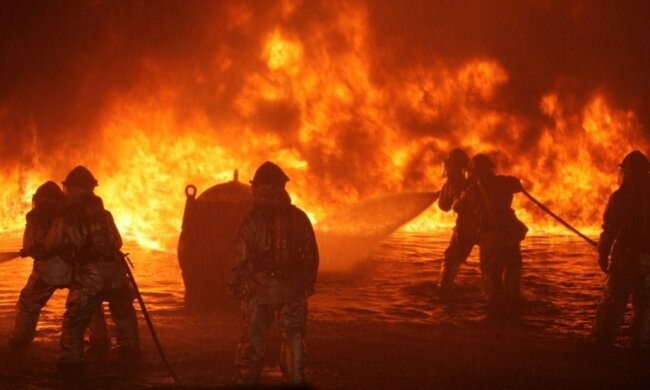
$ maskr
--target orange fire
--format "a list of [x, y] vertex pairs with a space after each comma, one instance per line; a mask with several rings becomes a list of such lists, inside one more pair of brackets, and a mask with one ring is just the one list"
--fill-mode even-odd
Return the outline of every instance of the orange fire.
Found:
[[[101, 137], [92, 140], [87, 150], [39, 157], [29, 165], [2, 171], [0, 185], [4, 189], [0, 203], [0, 229], [4, 232], [21, 230], [35, 188], [46, 179], [62, 180], [67, 170], [78, 164], [86, 164], [99, 178], [98, 192], [113, 213], [123, 234], [144, 247], [161, 250], [174, 250], [180, 229], [185, 198], [182, 189], [191, 182], [201, 190], [231, 179], [233, 170], [238, 168], [243, 182], [252, 176], [256, 166], [269, 159], [284, 167], [291, 178], [288, 188], [296, 204], [307, 210], [315, 222], [365, 197], [409, 190], [436, 191], [444, 182], [441, 162], [449, 148], [463, 146], [471, 153], [486, 152], [495, 156], [500, 171], [520, 177], [528, 190], [565, 218], [591, 233], [596, 232], [607, 196], [616, 186], [618, 161], [631, 149], [649, 150], [636, 114], [613, 106], [604, 92], [594, 94], [586, 106], [569, 108], [556, 91], [549, 90], [539, 103], [540, 111], [553, 120], [538, 132], [537, 139], [525, 150], [519, 148], [530, 124], [524, 117], [498, 109], [499, 90], [510, 83], [509, 70], [495, 58], [479, 57], [427, 66], [419, 65], [400, 70], [389, 80], [378, 80], [372, 71], [368, 39], [368, 16], [365, 8], [357, 3], [346, 4], [328, 21], [302, 34], [282, 23], [296, 11], [298, 2], [283, 1], [277, 26], [263, 34], [256, 49], [261, 66], [246, 68], [241, 87], [230, 102], [237, 117], [217, 124], [202, 112], [179, 116], [179, 85], [187, 76], [195, 80], [224, 78], [239, 65], [227, 51], [215, 50], [212, 74], [192, 73], [168, 74], [155, 63], [147, 64], [151, 78], [164, 80], [149, 91], [118, 94], [107, 106], [100, 129]], [[402, 229], [413, 231], [428, 231], [451, 226], [454, 217], [433, 207]], [[518, 213], [534, 231], [563, 231], [522, 198], [516, 204]], [[247, 5], [232, 6], [237, 17], [230, 18], [226, 32], [250, 31], [255, 25], [254, 13]], [[215, 95], [227, 87], [215, 82]], [[427, 129], [430, 123], [443, 124], [441, 129]]]

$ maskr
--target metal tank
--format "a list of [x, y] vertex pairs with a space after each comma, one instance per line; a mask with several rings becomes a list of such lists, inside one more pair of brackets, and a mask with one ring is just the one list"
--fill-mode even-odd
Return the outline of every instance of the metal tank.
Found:
[[197, 197], [197, 188], [193, 185], [189, 185], [185, 188], [186, 200], [182, 229], [179, 239], [177, 252], [185, 288], [185, 300], [187, 308], [205, 311], [221, 311], [236, 310], [239, 302], [227, 295], [227, 283], [230, 270], [234, 264], [234, 245], [240, 224], [252, 207], [253, 202], [250, 187], [238, 181], [238, 172], [235, 170], [232, 181], [211, 187]]

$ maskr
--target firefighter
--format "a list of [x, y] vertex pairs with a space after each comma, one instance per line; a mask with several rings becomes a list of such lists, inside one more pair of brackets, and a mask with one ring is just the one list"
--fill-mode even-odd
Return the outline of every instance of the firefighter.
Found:
[[[455, 279], [459, 272], [461, 266], [468, 258], [477, 239], [476, 222], [471, 213], [461, 213], [457, 215], [451, 239], [445, 252], [440, 274], [440, 290], [443, 295], [448, 295], [453, 291]], [[446, 212], [452, 210], [453, 205], [468, 187], [467, 170], [469, 159], [467, 155], [462, 149], [456, 148], [451, 151], [444, 164], [447, 179], [440, 193], [438, 204], [440, 209]]]
[[512, 207], [513, 195], [523, 190], [520, 180], [514, 177], [494, 174], [495, 165], [486, 155], [478, 154], [469, 162], [469, 176], [472, 184], [461, 196], [453, 209], [458, 213], [471, 213], [478, 219], [478, 241], [480, 249], [480, 265], [484, 288], [487, 298], [487, 313], [489, 319], [500, 320], [508, 320], [516, 318], [519, 307], [522, 258], [519, 244], [524, 239], [528, 229], [516, 216]]
[[[22, 257], [30, 257], [34, 259], [32, 271], [24, 288], [22, 289], [17, 303], [13, 331], [9, 341], [12, 348], [20, 349], [30, 346], [33, 340], [41, 310], [56, 290], [60, 288], [67, 288], [71, 282], [72, 270], [71, 266], [62, 260], [57, 254], [49, 252], [45, 249], [45, 238], [54, 218], [60, 213], [65, 201], [65, 195], [56, 183], [49, 181], [38, 187], [33, 197], [33, 208], [26, 216], [26, 226], [23, 238], [23, 248], [20, 253]], [[111, 345], [102, 307], [100, 306], [92, 318], [90, 326], [90, 338], [91, 350], [98, 352], [107, 351]]]
[[67, 204], [60, 217], [55, 222], [46, 239], [46, 246], [64, 254], [74, 266], [72, 282], [66, 303], [61, 340], [62, 353], [60, 359], [60, 364], [64, 374], [75, 374], [82, 368], [82, 344], [83, 330], [87, 325], [93, 312], [105, 301], [109, 302], [109, 307], [117, 332], [117, 340], [120, 356], [124, 362], [132, 362], [139, 354], [137, 319], [133, 304], [134, 294], [126, 275], [125, 265], [119, 251], [123, 242], [113, 220], [111, 213], [104, 208], [102, 200], [94, 194], [94, 187], [98, 184], [92, 173], [81, 165], [70, 171], [63, 183], [67, 198]]
[[650, 350], [650, 186], [649, 179], [650, 163], [645, 155], [638, 151], [634, 151], [625, 156], [620, 166], [620, 187], [611, 194], [604, 213], [602, 231], [599, 242], [599, 267], [608, 275], [603, 294], [597, 310], [594, 334], [596, 346], [600, 349], [607, 350], [613, 347], [628, 301], [631, 296], [634, 309], [632, 329], [633, 337], [633, 347], [645, 351]]
[[233, 269], [229, 286], [230, 294], [242, 300], [243, 329], [236, 355], [235, 368], [235, 378], [238, 384], [253, 385], [259, 381], [265, 352], [266, 336], [275, 316], [279, 317], [282, 332], [281, 367], [285, 381], [289, 384], [298, 385], [304, 383], [304, 369], [305, 359], [304, 340], [307, 315], [307, 298], [313, 294], [319, 261], [318, 249], [311, 223], [306, 214], [294, 205], [284, 187], [289, 178], [278, 166], [270, 162], [265, 162], [257, 170], [251, 183], [254, 206], [241, 225], [237, 242], [236, 264]]

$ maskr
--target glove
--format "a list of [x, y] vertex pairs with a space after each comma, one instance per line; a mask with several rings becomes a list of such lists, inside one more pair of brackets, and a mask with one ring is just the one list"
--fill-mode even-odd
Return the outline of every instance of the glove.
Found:
[[523, 184], [522, 184], [521, 180], [517, 179], [515, 184], [514, 185], [514, 189], [516, 193], [523, 192], [524, 190]]
[[609, 273], [608, 265], [609, 261], [609, 255], [600, 253], [602, 254], [599, 254], [598, 262], [601, 269], [605, 274]]

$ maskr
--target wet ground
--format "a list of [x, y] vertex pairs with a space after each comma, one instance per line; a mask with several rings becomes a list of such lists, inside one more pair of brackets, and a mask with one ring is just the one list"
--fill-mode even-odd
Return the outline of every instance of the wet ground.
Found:
[[[382, 244], [367, 261], [360, 262], [348, 271], [322, 273], [317, 284], [317, 294], [311, 298], [307, 341], [309, 350], [308, 378], [315, 387], [324, 389], [357, 388], [367, 389], [386, 388], [599, 388], [603, 386], [643, 387], [650, 378], [648, 367], [624, 348], [629, 342], [629, 328], [623, 328], [619, 350], [605, 359], [594, 357], [587, 344], [603, 279], [597, 267], [594, 249], [581, 241], [565, 236], [530, 236], [523, 245], [524, 267], [522, 284], [525, 303], [521, 325], [493, 326], [485, 320], [476, 249], [459, 275], [457, 296], [449, 302], [438, 299], [436, 285], [441, 258], [447, 242], [447, 234], [396, 234]], [[188, 388], [229, 387], [232, 383], [232, 365], [240, 324], [236, 315], [201, 315], [188, 312], [183, 308], [183, 287], [175, 254], [126, 248], [132, 253], [135, 274], [170, 360]], [[137, 372], [128, 375], [115, 365], [115, 356], [91, 357], [84, 380], [76, 385], [62, 384], [55, 367], [60, 329], [66, 291], [58, 291], [43, 312], [36, 340], [32, 348], [20, 354], [10, 352], [4, 342], [0, 347], [0, 381], [1, 388], [144, 388], [173, 387], [157, 355], [142, 321], [143, 358]], [[0, 338], [6, 339], [10, 330], [15, 302], [31, 268], [31, 261], [17, 260], [0, 265]], [[281, 384], [277, 361], [279, 337], [275, 330], [270, 341], [264, 383], [270, 385]], [[3, 237], [0, 241], [0, 250], [16, 249], [18, 242], [15, 237]]]

